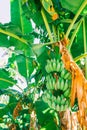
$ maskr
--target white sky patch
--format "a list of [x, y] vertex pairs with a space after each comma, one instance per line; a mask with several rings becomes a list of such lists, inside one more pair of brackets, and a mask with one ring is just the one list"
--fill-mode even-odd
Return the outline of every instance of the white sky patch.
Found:
[[11, 57], [13, 52], [12, 52], [14, 49], [14, 47], [7, 48], [5, 47], [0, 47], [0, 68], [5, 68], [8, 62], [8, 58]]
[[[32, 24], [32, 26], [35, 30], [35, 32], [39, 34], [41, 32], [37, 29], [39, 28], [36, 28], [36, 26], [32, 19], [30, 19], [30, 20]], [[34, 38], [34, 44], [38, 44], [40, 41], [40, 39], [36, 38]]]
[[10, 0], [0, 0], [0, 21], [2, 24], [7, 23], [11, 22], [10, 21]]
[[2, 94], [4, 95], [0, 95], [0, 104], [8, 104], [9, 102], [9, 97], [10, 96], [6, 95]]
[[41, 39], [35, 38], [34, 39], [34, 44], [39, 44], [40, 40]]
[[[11, 77], [15, 79], [16, 81], [17, 79], [17, 84], [10, 88], [13, 89], [14, 89], [20, 92], [23, 92], [21, 91], [27, 87], [27, 83], [25, 78], [17, 71], [11, 68], [10, 67], [8, 71], [11, 73]], [[18, 87], [19, 85], [19, 89]], [[20, 88], [21, 88], [21, 89], [20, 90]]]
[[[13, 86], [12, 89], [14, 89], [20, 92], [24, 92], [22, 91], [24, 89], [27, 87], [27, 82], [26, 81], [26, 79], [22, 76], [20, 74], [17, 74], [15, 78], [17, 80], [17, 84]], [[18, 85], [20, 88], [18, 88]], [[21, 88], [21, 89], [20, 89]]]
[[31, 18], [30, 20], [32, 24], [32, 27], [35, 28], [35, 24]]

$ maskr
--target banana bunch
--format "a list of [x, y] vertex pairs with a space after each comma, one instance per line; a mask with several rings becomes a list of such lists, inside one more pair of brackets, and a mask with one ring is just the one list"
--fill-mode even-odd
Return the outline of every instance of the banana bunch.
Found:
[[70, 95], [70, 91], [71, 91], [70, 87], [71, 83], [69, 80], [65, 80], [60, 77], [59, 78], [57, 82], [56, 81], [52, 76], [53, 75], [48, 75], [46, 79], [47, 79], [47, 81], [46, 85], [47, 89], [44, 94], [43, 97], [44, 102], [46, 102], [49, 106], [49, 107], [58, 111], [64, 111], [69, 107], [70, 103], [70, 98], [69, 100]]
[[60, 77], [56, 80], [50, 73], [48, 76], [47, 74], [46, 81], [46, 86], [48, 90], [59, 90], [63, 91], [63, 94], [67, 97], [68, 97], [70, 92], [71, 80], [67, 80], [66, 78], [66, 80], [61, 77]]
[[50, 59], [52, 60], [47, 60], [47, 65], [45, 67], [47, 73], [56, 72], [61, 73], [61, 77], [63, 77], [64, 79], [68, 79], [66, 78], [71, 79], [71, 75], [64, 67], [64, 65], [62, 61], [58, 59], [57, 60], [55, 59]]
[[50, 91], [45, 91], [44, 95], [43, 96], [44, 103], [45, 101], [49, 106], [50, 108], [55, 110], [58, 111], [64, 111], [69, 107], [70, 103], [70, 102], [69, 98], [65, 98], [64, 95], [58, 96], [56, 99], [55, 95], [54, 97]]
[[61, 77], [65, 79], [71, 79], [71, 75], [64, 67], [61, 72]]
[[57, 59], [50, 59], [52, 60], [47, 60], [47, 63], [45, 67], [47, 73], [46, 80], [46, 86], [47, 90], [44, 92], [43, 97], [44, 102], [46, 102], [49, 106], [51, 108], [56, 110], [57, 111], [65, 111], [70, 105], [70, 99], [71, 83], [71, 76], [69, 72], [64, 68], [63, 62], [59, 59], [55, 60]]
[[61, 72], [64, 67], [63, 63], [61, 62], [59, 61], [61, 60], [56, 59], [58, 60], [54, 59], [50, 59], [52, 60], [47, 60], [47, 64], [45, 68], [47, 73], [53, 72], [57, 71], [55, 72]]
[[56, 90], [56, 81], [54, 77], [53, 79], [53, 77], [50, 73], [46, 78], [46, 82], [47, 80], [46, 85], [47, 89], [49, 90], [53, 89], [52, 90], [54, 89], [54, 86]]

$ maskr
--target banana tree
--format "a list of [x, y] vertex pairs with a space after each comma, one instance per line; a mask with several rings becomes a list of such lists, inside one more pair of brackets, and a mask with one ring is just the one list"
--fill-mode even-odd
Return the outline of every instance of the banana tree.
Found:
[[[10, 12], [11, 18], [11, 22], [4, 24], [0, 24], [0, 48], [3, 50], [0, 56], [1, 57], [0, 70], [0, 129], [7, 129], [34, 130], [65, 130], [70, 129], [74, 130], [77, 129], [81, 129], [86, 130], [87, 124], [86, 117], [87, 101], [86, 97], [87, 77], [87, 36], [87, 0], [76, 0], [78, 1], [61, 0], [10, 0], [10, 4], [11, 8]], [[3, 100], [4, 96], [8, 97], [7, 100]]]

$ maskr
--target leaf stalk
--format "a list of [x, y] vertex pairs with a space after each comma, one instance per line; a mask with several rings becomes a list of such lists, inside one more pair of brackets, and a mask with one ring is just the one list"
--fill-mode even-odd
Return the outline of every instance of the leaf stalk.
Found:
[[51, 42], [53, 41], [52, 33], [51, 32], [50, 27], [47, 20], [45, 13], [43, 8], [42, 7], [41, 12], [45, 25], [46, 28]]
[[81, 13], [83, 9], [84, 9], [87, 4], [87, 0], [84, 0], [78, 11], [72, 21], [69, 27], [68, 28], [67, 32], [66, 33], [66, 34], [67, 39], [69, 35], [72, 28], [78, 17]]
[[22, 38], [21, 38], [18, 36], [10, 32], [4, 30], [0, 28], [0, 33], [7, 35], [16, 39], [23, 43], [26, 43], [24, 44], [28, 45], [27, 40], [26, 40]]
[[[86, 34], [86, 30], [85, 17], [83, 20], [83, 33], [84, 45], [84, 53], [87, 53], [87, 47]], [[85, 63], [85, 77], [87, 80], [87, 58], [86, 56]]]

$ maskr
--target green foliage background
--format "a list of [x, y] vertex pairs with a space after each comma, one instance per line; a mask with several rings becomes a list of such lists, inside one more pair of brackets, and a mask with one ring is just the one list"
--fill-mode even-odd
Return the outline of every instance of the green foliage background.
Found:
[[[9, 125], [13, 124], [17, 124], [17, 129], [26, 130], [30, 127], [30, 115], [33, 110], [35, 110], [37, 117], [39, 129], [44, 130], [61, 130], [61, 125], [59, 117], [58, 112], [50, 108], [49, 105], [44, 102], [40, 94], [46, 90], [46, 76], [47, 74], [45, 68], [48, 59], [60, 59], [59, 48], [55, 47], [53, 44], [64, 38], [64, 36], [68, 37], [70, 41], [69, 47], [67, 47], [70, 52], [72, 56], [80, 66], [83, 70], [87, 79], [87, 58], [84, 59], [84, 66], [81, 65], [80, 60], [81, 59], [87, 56], [87, 0], [72, 0], [74, 1], [66, 0], [11, 0], [10, 3], [11, 9], [10, 14], [11, 12], [11, 22], [4, 24], [0, 24], [0, 47], [4, 47], [8, 48], [12, 46], [15, 47], [11, 58], [9, 58], [8, 63], [4, 68], [0, 68], [0, 95], [8, 95], [10, 99], [8, 105], [0, 104], [0, 123], [9, 124]], [[12, 72], [9, 71], [9, 67], [16, 72], [16, 71], [24, 77], [28, 86], [24, 89], [17, 85], [16, 85], [21, 91], [11, 89], [18, 81], [15, 80], [12, 75]], [[17, 119], [13, 119], [13, 111], [17, 104], [21, 100], [24, 107], [25, 106], [20, 115]], [[35, 38], [39, 39], [39, 43], [37, 44], [34, 43]], [[53, 20], [54, 13], [58, 15], [57, 19]], [[32, 20], [35, 24], [35, 29], [32, 24]], [[5, 114], [8, 118], [8, 120], [5, 119]], [[36, 94], [39, 96], [35, 99]], [[6, 125], [6, 129], [10, 129], [7, 127]], [[27, 106], [30, 104], [30, 107]], [[54, 8], [54, 10], [50, 9]], [[22, 124], [21, 122], [22, 119]]]

